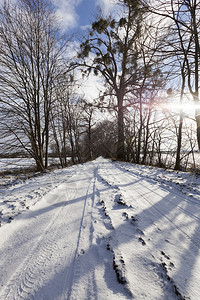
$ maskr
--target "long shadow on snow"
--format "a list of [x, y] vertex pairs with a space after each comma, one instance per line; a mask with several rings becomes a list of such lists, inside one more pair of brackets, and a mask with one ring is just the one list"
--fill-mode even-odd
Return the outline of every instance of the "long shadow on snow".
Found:
[[[95, 268], [103, 264], [104, 266], [104, 277], [108, 288], [112, 290], [114, 294], [120, 293], [125, 294], [127, 299], [131, 299], [126, 290], [124, 290], [123, 286], [117, 284], [116, 276], [113, 269], [112, 264], [113, 257], [111, 252], [106, 250], [106, 244], [103, 243], [99, 243], [96, 245], [92, 244], [93, 240], [93, 232], [91, 229], [89, 238], [90, 242], [90, 246], [88, 250], [81, 256], [78, 258], [87, 257], [87, 266], [84, 273], [92, 273], [92, 282], [94, 289], [93, 288], [94, 296], [93, 294], [94, 299], [98, 299], [97, 284], [97, 280], [94, 276], [93, 272]], [[75, 251], [74, 257], [70, 265], [66, 265], [59, 273], [55, 274], [53, 278], [47, 282], [45, 286], [41, 287], [34, 295], [34, 299], [40, 299], [37, 297], [43, 297], [47, 290], [52, 289], [52, 293], [48, 294], [48, 300], [60, 299], [65, 295], [65, 299], [70, 299], [71, 293], [71, 286], [63, 295], [63, 289], [57, 290], [55, 295], [53, 294], [54, 286], [58, 284], [64, 287], [66, 283], [65, 278], [66, 274], [68, 274], [69, 270], [72, 272], [72, 278], [68, 278], [71, 282], [74, 278], [74, 268], [77, 261], [77, 251]], [[79, 201], [83, 201], [85, 197], [81, 197], [72, 200], [64, 201], [60, 203], [52, 205], [50, 208], [42, 209], [37, 212], [38, 215], [46, 212], [54, 208], [52, 207], [64, 206], [69, 204], [73, 204]], [[107, 260], [97, 262], [100, 251], [107, 254]], [[87, 195], [87, 197], [91, 197], [94, 206], [94, 201], [95, 193], [97, 196], [97, 191], [93, 191], [93, 193]], [[109, 190], [109, 187], [106, 186], [101, 192]], [[105, 243], [107, 239], [110, 235], [104, 236]], [[81, 280], [81, 277], [77, 277], [76, 273], [76, 281]], [[102, 218], [105, 219], [107, 218], [103, 214], [102, 210]], [[77, 242], [77, 247], [78, 249], [79, 240]], [[109, 279], [113, 276], [113, 280]], [[80, 234], [79, 237], [80, 240]]]
[[[177, 208], [180, 203], [185, 201], [173, 193], [168, 190], [169, 194], [160, 200], [156, 203], [151, 205], [148, 209], [143, 210], [138, 216], [139, 224], [142, 231], [148, 228], [149, 221], [144, 223], [145, 222], [141, 222], [147, 218], [152, 218], [152, 222], [156, 222], [162, 218], [167, 216], [171, 211]], [[181, 260], [179, 269], [176, 274], [179, 275], [187, 270], [187, 278], [190, 278], [193, 268], [191, 267], [195, 265], [196, 258], [199, 253], [197, 246], [194, 246], [193, 240], [197, 244], [196, 236], [200, 236], [200, 221], [199, 224], [191, 237], [190, 247], [187, 249], [182, 258], [179, 259]], [[41, 295], [42, 291], [43, 291], [47, 288], [53, 287], [56, 283], [62, 281], [64, 275], [69, 271], [67, 270], [73, 269], [76, 260], [75, 256], [70, 266], [64, 266], [63, 269], [50, 280], [36, 293], [34, 298], [37, 299], [37, 295]], [[83, 197], [82, 197], [71, 200], [63, 201], [59, 203], [53, 205], [39, 210], [40, 211], [33, 212], [33, 217], [37, 215], [43, 214], [57, 207], [71, 204], [75, 203], [79, 201], [83, 201]], [[98, 253], [100, 245], [92, 245], [91, 246], [85, 254], [89, 259], [95, 253]], [[106, 264], [104, 276], [108, 286], [110, 288], [115, 292], [116, 285], [114, 286], [109, 286], [110, 279], [108, 272], [109, 266]], [[192, 262], [190, 269], [184, 263], [184, 257], [190, 254], [190, 259]], [[130, 234], [128, 235], [123, 235], [123, 243], [129, 242], [130, 238]], [[112, 188], [113, 187], [105, 183], [106, 186], [105, 189], [98, 191], [101, 193]], [[114, 229], [121, 232], [125, 230], [122, 228], [126, 225], [122, 224], [117, 228]], [[90, 265], [92, 266], [88, 266], [87, 272], [92, 272], [94, 268], [93, 264]], [[56, 298], [59, 299], [62, 295], [62, 291], [58, 294], [57, 290]], [[95, 265], [95, 269], [99, 265], [105, 262], [100, 261]], [[95, 197], [94, 193], [87, 196], [93, 198]], [[117, 186], [125, 186], [127, 185], [122, 183]], [[108, 234], [105, 239], [109, 238], [110, 234]], [[76, 280], [81, 280], [81, 278], [76, 278]], [[200, 244], [198, 240], [198, 245], [200, 248]], [[160, 248], [165, 245], [159, 245]], [[112, 261], [110, 266], [112, 269]], [[134, 182], [131, 184], [135, 184], [135, 180]], [[104, 247], [103, 243], [101, 247]], [[191, 253], [193, 254], [191, 259]], [[49, 300], [54, 298], [48, 298]], [[133, 234], [132, 238], [135, 236]], [[92, 240], [92, 236], [90, 239]], [[188, 282], [189, 285], [189, 279]]]
[[[174, 227], [180, 231], [184, 236], [188, 238], [189, 243], [189, 247], [184, 251], [179, 263], [180, 267], [177, 269], [176, 276], [180, 278], [183, 274], [187, 274], [185, 279], [187, 280], [184, 284], [185, 290], [187, 290], [187, 287], [190, 283], [190, 279], [192, 275], [193, 269], [200, 252], [200, 211], [197, 215], [197, 210], [192, 206], [193, 202], [188, 200], [188, 196], [181, 195], [181, 191], [176, 191], [175, 193], [165, 186], [161, 186], [162, 190], [167, 191], [168, 195], [159, 201], [154, 204], [152, 204], [152, 199], [146, 199], [151, 205], [148, 209], [144, 210], [138, 215], [138, 219], [142, 221], [147, 219], [149, 215], [154, 217], [152, 222], [157, 222], [161, 218], [166, 218], [169, 222], [173, 223]], [[198, 223], [192, 235], [190, 236], [184, 231], [184, 227], [188, 227], [188, 223], [184, 222], [184, 219], [177, 228], [176, 220], [181, 212], [185, 212], [191, 219], [190, 225], [193, 223]], [[141, 177], [137, 182], [141, 181], [142, 184], [143, 179], [149, 183], [155, 185], [155, 182], [151, 179], [149, 179], [145, 176], [133, 172], [133, 177]], [[132, 175], [132, 172], [124, 169], [117, 164], [115, 164], [115, 167], [125, 173]], [[174, 220], [168, 218], [169, 213], [173, 211], [173, 210], [177, 210], [177, 214], [175, 215]], [[144, 230], [146, 229], [148, 225], [143, 225], [141, 229]], [[189, 258], [190, 266], [186, 263], [186, 258]], [[123, 183], [118, 186], [125, 187], [128, 185]], [[184, 209], [179, 206], [183, 203], [187, 205], [183, 207]], [[158, 241], [158, 248], [162, 247]], [[181, 247], [178, 243], [176, 247]], [[137, 183], [133, 180], [133, 184]], [[156, 210], [157, 214], [154, 214]], [[146, 186], [143, 184], [144, 188]], [[163, 234], [165, 232], [162, 230]], [[163, 248], [165, 245], [162, 245]], [[199, 204], [197, 207], [199, 208]]]
[[[139, 215], [137, 215], [138, 219], [142, 221], [150, 216], [151, 219], [153, 217], [152, 221], [155, 222], [159, 220], [164, 216], [168, 214], [179, 205], [182, 201], [178, 196], [175, 202], [177, 202], [173, 206], [169, 205], [170, 192], [168, 195], [147, 209], [143, 210]], [[62, 271], [62, 272], [56, 275], [48, 282], [48, 286], [53, 286], [56, 282], [61, 280], [63, 274], [67, 273], [69, 269], [73, 269], [74, 265], [76, 261], [76, 257], [75, 256], [70, 266], [66, 266]], [[91, 244], [88, 250], [84, 255], [90, 259], [94, 254], [94, 252], [98, 253], [100, 245], [93, 245]], [[108, 273], [109, 265], [105, 266], [105, 270], [104, 276], [109, 288], [112, 288], [114, 293], [116, 286], [109, 286], [109, 278]], [[123, 234], [123, 240], [120, 242], [124, 243], [128, 242], [132, 238], [134, 237], [134, 233], [131, 238], [130, 235]], [[125, 224], [123, 224], [114, 230], [121, 232], [126, 232]], [[88, 266], [86, 272], [92, 272], [94, 268], [94, 264], [90, 264], [88, 259]], [[140, 224], [142, 226], [141, 229], [144, 230], [148, 227], [149, 221], [148, 222]], [[106, 187], [104, 190], [100, 190], [100, 193], [111, 188], [105, 182]], [[44, 286], [36, 295], [41, 293], [43, 289], [46, 290]], [[100, 264], [104, 262], [98, 262], [98, 265], [96, 262], [95, 268]], [[76, 281], [81, 280], [81, 277], [76, 277]], [[110, 234], [105, 236], [105, 240], [109, 238]], [[68, 299], [70, 299], [70, 290], [68, 294]], [[72, 203], [75, 201], [81, 201], [75, 198]], [[94, 198], [94, 195], [87, 195], [89, 196]], [[112, 268], [112, 262], [109, 267]], [[57, 297], [63, 294], [61, 292]], [[166, 289], [166, 297], [168, 293]], [[90, 238], [91, 242], [92, 240], [91, 236]], [[103, 248], [106, 245], [102, 245]], [[161, 208], [164, 209], [162, 212]], [[172, 194], [173, 198], [175, 196]], [[95, 278], [94, 281], [95, 286]], [[155, 213], [156, 210], [156, 215]], [[175, 294], [174, 295], [176, 298]]]

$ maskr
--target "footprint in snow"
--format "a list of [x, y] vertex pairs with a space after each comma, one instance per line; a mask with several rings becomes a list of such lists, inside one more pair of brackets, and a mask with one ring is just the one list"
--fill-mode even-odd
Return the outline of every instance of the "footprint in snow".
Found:
[[[170, 261], [170, 256], [169, 256], [163, 251], [161, 251], [162, 256], [164, 256], [169, 262], [169, 269], [171, 269], [171, 268], [175, 267], [174, 263]], [[167, 268], [167, 264], [164, 262], [161, 263], [166, 267], [164, 268]], [[162, 259], [161, 257], [161, 261], [164, 261]]]
[[169, 260], [170, 260], [170, 257], [167, 255], [166, 255], [164, 251], [161, 251], [161, 254], [166, 258]]
[[81, 249], [80, 254], [84, 254], [85, 252], [85, 250], [83, 249]]
[[123, 216], [127, 219], [129, 218], [127, 213], [125, 212], [123, 212], [122, 215]]
[[131, 216], [131, 223], [133, 224], [139, 220], [134, 216]]
[[146, 244], [145, 240], [141, 237], [140, 238], [139, 236], [138, 241], [142, 243], [142, 245], [146, 245]]

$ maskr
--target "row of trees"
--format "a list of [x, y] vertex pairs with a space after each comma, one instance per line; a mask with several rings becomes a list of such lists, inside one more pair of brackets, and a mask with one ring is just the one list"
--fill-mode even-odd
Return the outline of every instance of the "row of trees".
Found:
[[[77, 55], [69, 59], [68, 55], [72, 40], [61, 33], [59, 23], [56, 19], [53, 6], [49, 0], [20, 0], [14, 6], [6, 2], [0, 11], [0, 123], [1, 146], [4, 152], [25, 150], [36, 162], [37, 170], [41, 171], [48, 167], [49, 153], [53, 151], [59, 158], [63, 167], [67, 165], [67, 157], [70, 156], [73, 163], [80, 162], [101, 155], [146, 164], [155, 163], [155, 157], [160, 167], [164, 163], [162, 153], [167, 149], [176, 154], [175, 168], [180, 169], [183, 156], [181, 149], [193, 153], [196, 144], [189, 128], [195, 124], [186, 120], [183, 109], [172, 112], [162, 105], [170, 99], [180, 97], [180, 104], [184, 103], [187, 95], [191, 95], [195, 104], [195, 120], [197, 127], [197, 144], [200, 149], [199, 72], [200, 46], [198, 33], [200, 4], [195, 1], [186, 0], [180, 1], [169, 1], [155, 0], [152, 5], [150, 0], [118, 0], [119, 15], [105, 16], [101, 11], [91, 26], [87, 37], [83, 38]], [[81, 69], [83, 75], [88, 77], [92, 73], [101, 78], [104, 83], [104, 88], [97, 99], [89, 102], [77, 92], [80, 81], [76, 78]], [[105, 113], [110, 113], [110, 120], [103, 120]]]
[[[88, 38], [81, 45], [81, 52], [79, 57], [83, 59], [92, 53], [94, 58], [92, 64], [85, 61], [83, 65], [87, 67], [89, 72], [93, 69], [95, 74], [100, 73], [104, 79], [106, 84], [106, 89], [102, 98], [108, 96], [114, 95], [116, 102], [116, 106], [118, 117], [118, 137], [117, 158], [122, 159], [126, 158], [127, 142], [125, 139], [124, 118], [124, 112], [129, 110], [131, 105], [137, 113], [138, 118], [131, 121], [139, 123], [137, 134], [134, 131], [134, 139], [137, 140], [137, 145], [134, 150], [134, 161], [145, 163], [150, 136], [149, 125], [151, 121], [152, 110], [152, 106], [160, 105], [162, 101], [159, 97], [166, 101], [166, 95], [161, 91], [171, 84], [172, 79], [178, 80], [179, 84], [174, 86], [176, 90], [173, 94], [171, 88], [168, 89], [168, 96], [179, 97], [182, 108], [184, 95], [188, 93], [193, 97], [195, 106], [196, 134], [199, 150], [200, 148], [200, 127], [199, 72], [199, 61], [200, 51], [198, 26], [199, 28], [199, 20], [200, 4], [196, 1], [159, 1], [161, 0], [154, 1], [152, 6], [151, 1], [128, 1], [119, 1], [123, 7], [123, 12], [120, 13], [120, 17], [114, 19], [110, 17], [104, 19], [101, 14], [96, 22], [94, 22]], [[182, 131], [183, 123], [183, 107], [180, 111], [178, 130], [176, 135], [177, 141], [176, 158], [175, 169], [179, 169], [181, 162]], [[174, 119], [172, 123], [167, 126], [171, 131], [174, 126]], [[147, 105], [148, 106], [148, 117], [145, 112]], [[143, 158], [141, 158], [141, 150], [142, 148]]]

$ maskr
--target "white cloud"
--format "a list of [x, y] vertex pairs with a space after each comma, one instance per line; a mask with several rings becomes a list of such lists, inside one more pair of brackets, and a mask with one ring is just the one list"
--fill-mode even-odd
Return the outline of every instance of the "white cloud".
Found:
[[115, 9], [115, 7], [118, 2], [118, 0], [96, 0], [96, 5], [101, 7], [103, 11], [106, 15], [112, 13]]
[[83, 30], [91, 29], [91, 25], [85, 25], [83, 26], [79, 27]]
[[[54, 5], [56, 10], [56, 14], [59, 19], [60, 19], [61, 23], [61, 25], [64, 31], [67, 30], [75, 28], [78, 24], [79, 18], [78, 14], [76, 12], [76, 7], [84, 0], [52, 0], [52, 2]], [[3, 5], [5, 0], [0, 0], [0, 6], [2, 6]], [[17, 0], [9, 0], [10, 3], [17, 3]]]
[[67, 30], [75, 28], [78, 24], [79, 17], [76, 12], [76, 7], [83, 1], [81, 0], [53, 0], [53, 4], [55, 5], [56, 10], [56, 14], [61, 21], [62, 23], [63, 30]]

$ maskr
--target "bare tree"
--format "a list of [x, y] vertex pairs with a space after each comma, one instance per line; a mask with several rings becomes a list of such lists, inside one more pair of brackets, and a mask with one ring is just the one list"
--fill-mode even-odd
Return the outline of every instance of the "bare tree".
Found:
[[64, 63], [63, 54], [66, 48], [66, 42], [60, 34], [59, 27], [56, 20], [53, 8], [49, 0], [20, 0], [14, 5], [5, 3], [0, 12], [0, 42], [1, 46], [0, 53], [0, 63], [1, 67], [0, 76], [0, 105], [4, 118], [0, 123], [8, 133], [15, 137], [15, 143], [19, 146], [23, 147], [36, 162], [37, 170], [41, 171], [48, 167], [48, 153], [50, 125], [50, 116], [53, 100], [54, 89], [55, 87], [54, 82], [64, 68], [60, 66]]
[[[155, 0], [153, 6], [149, 3], [149, 11], [156, 15], [161, 17], [169, 21], [165, 23], [167, 28], [167, 26], [173, 27], [173, 38], [167, 46], [167, 50], [162, 53], [168, 53], [168, 57], [179, 57], [185, 65], [185, 88], [187, 88], [192, 96], [195, 106], [195, 116], [197, 128], [197, 137], [198, 147], [200, 150], [200, 109], [199, 86], [199, 73], [200, 53], [199, 30], [200, 20], [199, 22], [200, 5], [199, 1], [193, 0], [167, 1], [159, 0]], [[180, 70], [182, 69], [182, 65], [180, 65]]]
[[92, 29], [88, 38], [82, 43], [79, 58], [86, 59], [92, 52], [94, 58], [89, 64], [87, 59], [83, 65], [89, 72], [93, 70], [96, 75], [100, 74], [105, 81], [107, 88], [106, 94], [110, 97], [115, 96], [117, 101], [117, 107], [118, 139], [117, 159], [125, 159], [124, 130], [124, 106], [125, 96], [129, 93], [131, 88], [137, 87], [139, 78], [139, 65], [137, 64], [139, 52], [137, 48], [137, 40], [140, 34], [142, 18], [142, 9], [140, 5], [140, 1], [136, 1], [126, 0], [121, 2], [123, 9], [121, 13], [122, 17], [116, 20], [111, 17], [104, 18], [101, 14], [92, 25]]
[[60, 160], [60, 163], [62, 167], [66, 166], [68, 162], [68, 158], [71, 157], [72, 164], [82, 161], [82, 156], [80, 147], [81, 141], [81, 137], [85, 129], [84, 125], [83, 112], [80, 96], [76, 92], [79, 85], [75, 79], [74, 74], [63, 74], [63, 76], [57, 79], [56, 84], [53, 107], [51, 113], [51, 124], [53, 132], [53, 137], [57, 154]]
[[85, 160], [88, 160], [93, 159], [95, 155], [97, 154], [93, 153], [92, 144], [92, 129], [96, 124], [95, 120], [93, 120], [94, 118], [94, 114], [96, 109], [95, 105], [92, 104], [94, 103], [89, 102], [84, 99], [83, 98], [80, 104], [81, 104], [81, 108], [83, 116], [83, 120], [85, 129], [85, 137], [84, 148], [85, 146], [84, 156]]

